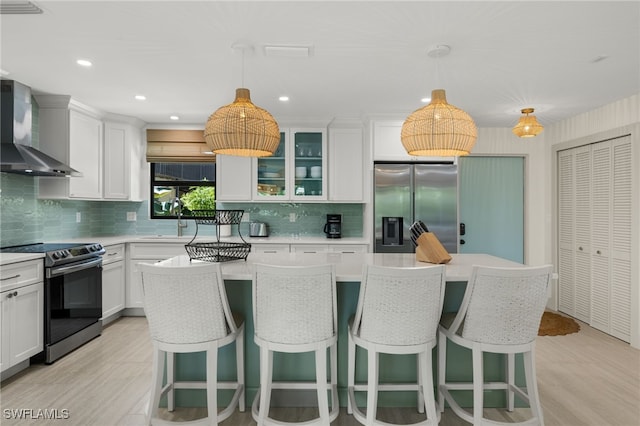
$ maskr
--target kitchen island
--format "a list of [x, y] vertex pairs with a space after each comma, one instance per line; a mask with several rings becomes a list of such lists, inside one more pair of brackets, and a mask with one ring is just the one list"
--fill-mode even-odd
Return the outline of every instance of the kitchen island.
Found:
[[[414, 254], [352, 253], [303, 253], [263, 254], [251, 253], [246, 260], [223, 262], [221, 266], [231, 309], [244, 315], [246, 325], [245, 350], [246, 399], [249, 405], [259, 387], [259, 350], [253, 339], [253, 327], [251, 286], [252, 268], [255, 263], [282, 265], [309, 265], [329, 263], [334, 264], [336, 269], [338, 313], [338, 382], [341, 406], [346, 404], [347, 368], [347, 322], [356, 310], [363, 264], [371, 264], [395, 267], [430, 266], [430, 264], [416, 261]], [[460, 305], [473, 265], [508, 267], [518, 267], [524, 265], [486, 254], [452, 254], [452, 261], [445, 266], [447, 283], [444, 307], [444, 312], [455, 312]], [[314, 355], [310, 354], [277, 354], [274, 358], [274, 380], [315, 380]], [[380, 380], [412, 381], [416, 376], [416, 364], [414, 355], [388, 357], [383, 354], [380, 358]], [[471, 351], [449, 344], [448, 376], [455, 380], [468, 380], [471, 376]], [[178, 379], [200, 380], [204, 378], [204, 354], [179, 354], [176, 364], [176, 374]], [[408, 392], [383, 393], [379, 397], [379, 406], [414, 406], [416, 393]], [[219, 380], [225, 380], [233, 377], [235, 359], [233, 347], [225, 347], [220, 352]], [[206, 406], [204, 391], [194, 390], [177, 390], [176, 403], [180, 406]], [[490, 354], [485, 357], [485, 373], [490, 381], [502, 377], [504, 366], [502, 357]], [[315, 393], [298, 392], [294, 395], [286, 394], [286, 405], [314, 405], [316, 401]], [[359, 350], [357, 358], [357, 381], [366, 379], [366, 352]], [[186, 254], [159, 262], [165, 266], [187, 266], [193, 263]], [[485, 396], [485, 404], [499, 406], [503, 403], [503, 391]], [[472, 399], [469, 394], [467, 399], [461, 398], [462, 406], [471, 406]], [[220, 404], [226, 404], [226, 395], [220, 395]], [[517, 370], [517, 379], [524, 377], [522, 371]], [[274, 392], [274, 405], [278, 405], [278, 398]], [[436, 359], [434, 355], [434, 373]], [[364, 397], [360, 403], [364, 405]]]

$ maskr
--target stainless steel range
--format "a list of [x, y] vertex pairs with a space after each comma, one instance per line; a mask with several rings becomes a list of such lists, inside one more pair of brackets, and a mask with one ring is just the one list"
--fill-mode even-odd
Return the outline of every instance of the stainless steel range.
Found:
[[100, 319], [102, 315], [102, 259], [105, 249], [98, 243], [38, 243], [4, 248], [0, 251], [15, 253], [44, 253], [45, 280], [44, 285], [44, 352], [38, 356], [34, 357], [36, 361], [43, 360], [49, 364], [101, 334], [102, 326]]

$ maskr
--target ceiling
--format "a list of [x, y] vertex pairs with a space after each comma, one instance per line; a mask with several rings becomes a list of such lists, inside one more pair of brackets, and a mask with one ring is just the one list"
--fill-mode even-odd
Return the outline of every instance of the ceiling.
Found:
[[[420, 100], [436, 88], [446, 88], [448, 102], [468, 112], [480, 127], [513, 127], [523, 107], [533, 107], [541, 124], [548, 125], [640, 92], [640, 1], [552, 1], [468, 1], [384, 1], [36, 1], [43, 14], [0, 14], [0, 67], [8, 77], [32, 87], [34, 93], [65, 94], [100, 110], [139, 118], [148, 123], [175, 123], [168, 116], [179, 115], [178, 123], [204, 125], [208, 116], [220, 106], [233, 102], [236, 87], [248, 87], [254, 104], [268, 110], [280, 122], [335, 119], [402, 118], [423, 105]], [[266, 46], [309, 46], [309, 57], [266, 56]], [[426, 54], [431, 47], [443, 44], [450, 46], [450, 54], [437, 59]], [[74, 63], [79, 58], [89, 59], [94, 65], [85, 69]], [[239, 43], [253, 47], [243, 52], [232, 47]], [[146, 95], [146, 101], [134, 100], [136, 94]], [[278, 101], [280, 95], [289, 95], [289, 102]]]

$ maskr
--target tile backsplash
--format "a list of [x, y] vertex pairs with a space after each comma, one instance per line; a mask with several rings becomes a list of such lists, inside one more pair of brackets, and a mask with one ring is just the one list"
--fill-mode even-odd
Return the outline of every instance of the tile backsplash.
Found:
[[[176, 219], [149, 219], [148, 202], [51, 200], [37, 199], [38, 179], [33, 177], [0, 173], [0, 246], [6, 246], [47, 241], [61, 241], [74, 238], [120, 235], [177, 235]], [[363, 204], [296, 203], [220, 203], [219, 208], [242, 209], [249, 214], [252, 221], [267, 222], [271, 236], [313, 237], [324, 236], [323, 227], [328, 213], [341, 213], [343, 218], [343, 237], [363, 237]], [[201, 226], [198, 235], [215, 235], [214, 227]], [[187, 219], [188, 227], [182, 231], [184, 235], [194, 235], [195, 223]], [[249, 236], [248, 223], [242, 223], [239, 228], [243, 236]], [[127, 221], [127, 212], [136, 212], [136, 221]], [[295, 222], [290, 220], [295, 214]]]

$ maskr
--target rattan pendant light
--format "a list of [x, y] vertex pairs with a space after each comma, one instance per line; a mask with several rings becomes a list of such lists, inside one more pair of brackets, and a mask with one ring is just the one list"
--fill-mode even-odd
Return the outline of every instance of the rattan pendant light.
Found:
[[445, 89], [432, 90], [432, 99], [430, 104], [411, 113], [402, 125], [401, 140], [404, 147], [409, 155], [420, 156], [460, 156], [469, 154], [477, 139], [477, 129], [474, 121], [466, 112], [446, 102]]
[[[477, 129], [474, 121], [466, 112], [448, 103], [446, 99], [445, 90], [441, 89], [432, 90], [432, 96], [430, 104], [415, 111], [409, 115], [403, 124], [401, 131], [401, 142], [409, 155], [418, 156], [460, 156], [469, 154], [477, 139]], [[449, 46], [439, 45], [429, 49], [428, 55], [435, 58], [447, 55], [450, 50]]]
[[543, 126], [539, 124], [535, 116], [531, 115], [535, 110], [532, 108], [526, 108], [521, 110], [521, 113], [525, 116], [521, 116], [520, 120], [512, 130], [515, 135], [519, 137], [526, 138], [534, 137], [539, 134], [543, 131]]
[[[207, 144], [215, 154], [255, 157], [271, 156], [276, 150], [280, 142], [280, 131], [277, 123], [271, 114], [266, 110], [255, 105], [251, 102], [249, 88], [237, 88], [234, 102], [217, 109], [209, 118], [204, 129], [204, 137]], [[244, 52], [249, 47], [236, 45], [233, 49], [242, 49], [243, 55], [242, 71], [244, 75]]]

